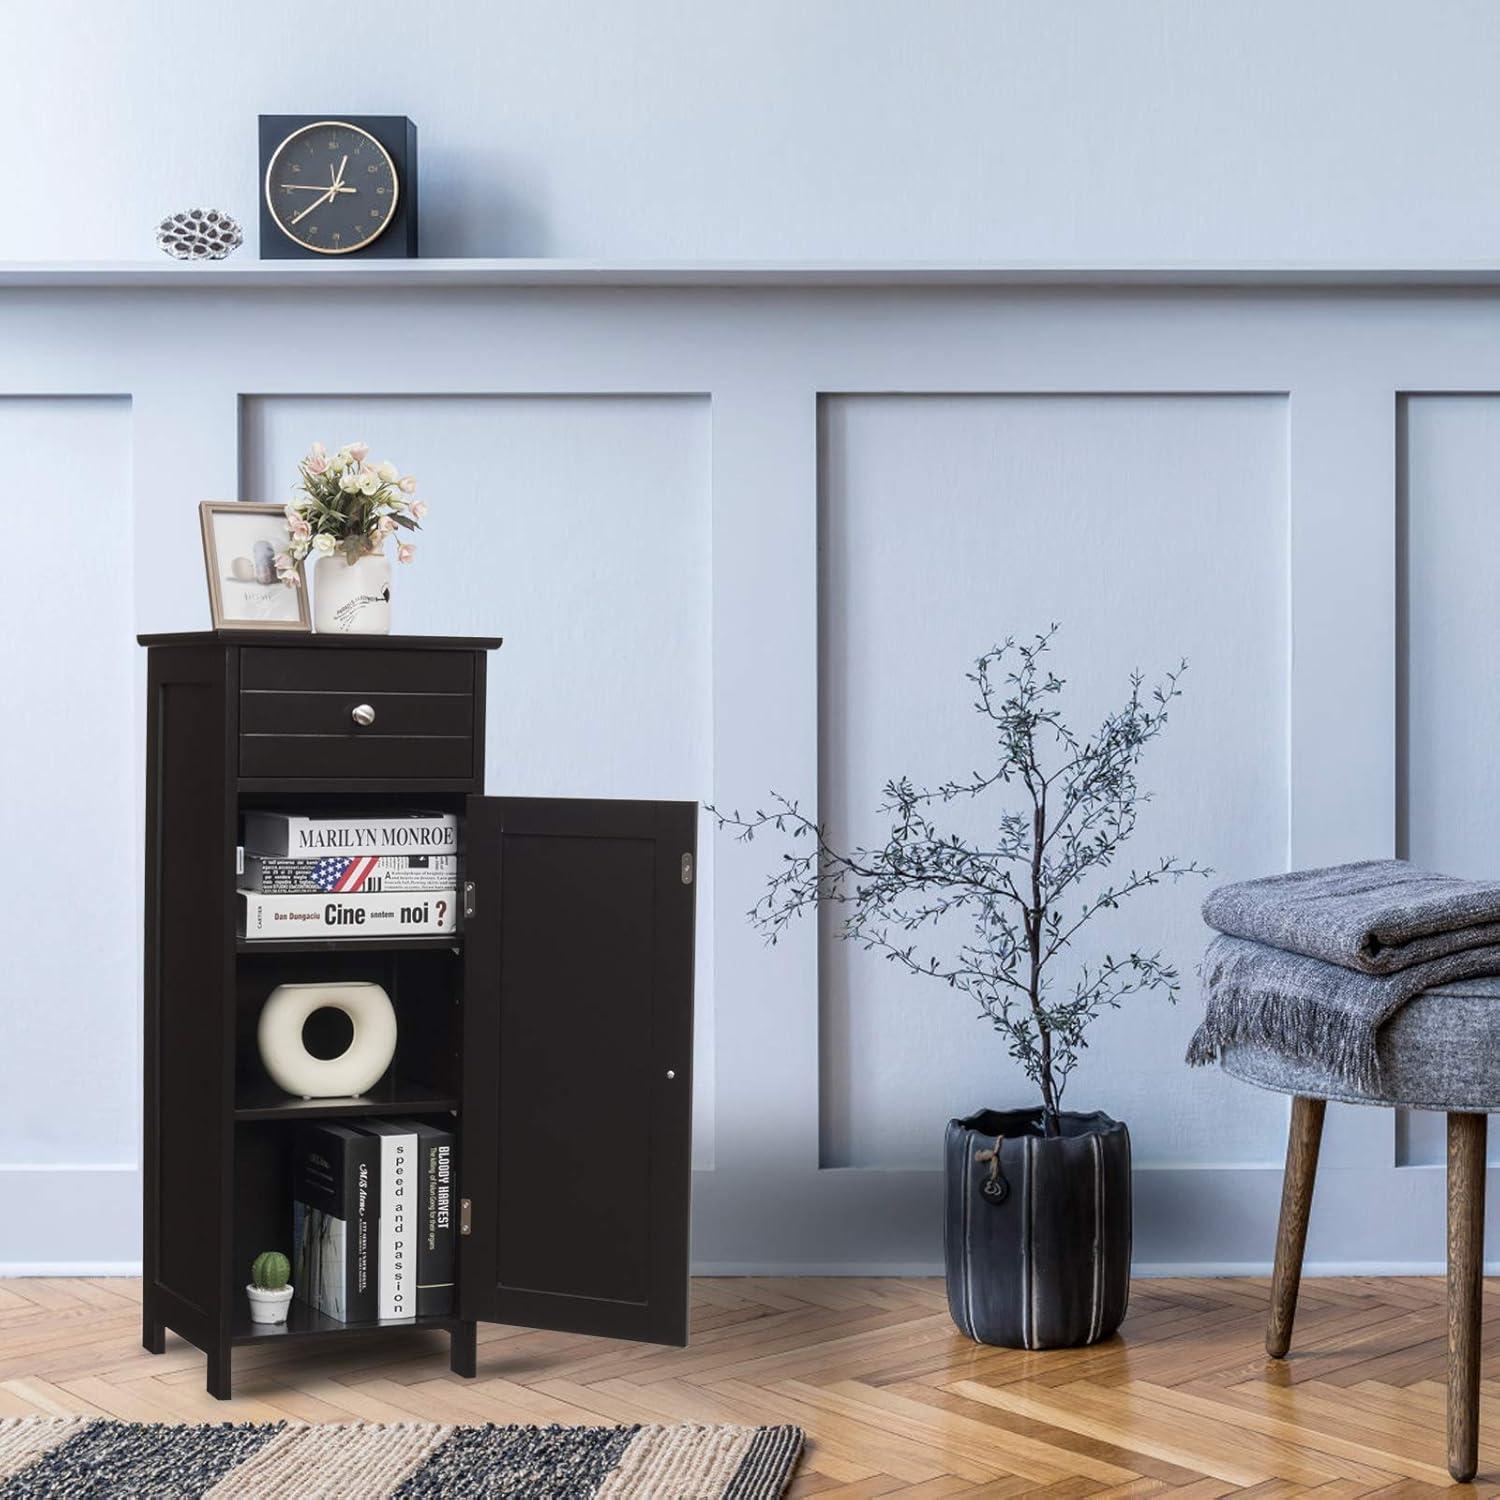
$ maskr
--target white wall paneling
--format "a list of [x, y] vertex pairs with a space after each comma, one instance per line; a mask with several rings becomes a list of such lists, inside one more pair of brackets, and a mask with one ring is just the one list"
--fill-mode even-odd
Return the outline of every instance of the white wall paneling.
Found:
[[[1500, 710], [1500, 687], [1492, 667], [1492, 643], [1500, 638], [1500, 507], [1496, 503], [1496, 476], [1500, 474], [1500, 393], [1403, 394], [1397, 410], [1397, 534], [1398, 842], [1402, 854], [1423, 865], [1480, 877], [1495, 871], [1500, 843], [1500, 788], [1488, 750], [1489, 730]], [[1397, 1125], [1400, 1159], [1411, 1165], [1441, 1165], [1447, 1157], [1443, 1116], [1413, 1110]]]
[[[6, 452], [6, 587], [0, 591], [0, 623], [7, 641], [6, 733], [0, 736], [0, 837], [11, 869], [4, 898], [6, 1047], [0, 1048], [0, 1098], [15, 1099], [45, 1079], [47, 1106], [11, 1119], [0, 1161], [27, 1163], [132, 1160], [136, 1044], [133, 1006], [137, 866], [133, 856], [138, 797], [130, 754], [134, 718], [133, 577], [130, 511], [130, 412], [128, 400], [84, 397], [0, 398], [0, 451]], [[33, 588], [26, 579], [39, 566], [55, 572], [56, 588]], [[109, 1133], [122, 1118], [128, 1127], [116, 1140]]]
[[[242, 402], [241, 495], [290, 499], [289, 479], [314, 435], [331, 447], [367, 435], [375, 457], [389, 456], [419, 480], [419, 494], [433, 505], [412, 566], [395, 568], [392, 628], [402, 633], [505, 634], [507, 641], [488, 666], [487, 786], [510, 795], [707, 799], [711, 784], [709, 411], [701, 396], [245, 397]], [[713, 929], [707, 923], [697, 950], [694, 1160], [699, 1168], [713, 1166]], [[713, 903], [714, 844], [705, 817], [699, 866], [700, 900]]]
[[[825, 400], [821, 616], [822, 812], [837, 842], [883, 843], [888, 822], [875, 813], [884, 781], [904, 773], [930, 785], [992, 763], [993, 745], [964, 674], [987, 646], [1061, 622], [1051, 664], [1069, 683], [1069, 719], [1082, 729], [1123, 700], [1135, 667], [1154, 680], [1188, 656], [1185, 695], [1143, 767], [1143, 786], [1158, 792], [1121, 867], [1173, 851], [1235, 879], [1283, 866], [1287, 855], [1288, 529], [1286, 398], [1279, 395], [842, 396]], [[1003, 1045], [964, 998], [837, 937], [838, 917], [830, 912], [821, 947], [823, 1165], [911, 1168], [930, 1163], [932, 1144], [953, 1112], [992, 1105], [1017, 1087]], [[1180, 1065], [1199, 1008], [1145, 1002], [1101, 1019], [1068, 1099], [1099, 1100], [1131, 1122], [1137, 1163], [1261, 1161], [1283, 1118], [1278, 1100]], [[1189, 955], [1200, 942], [1204, 881], [1146, 894], [1078, 942], [1069, 960], [1093, 964], [1149, 927], [1154, 945]], [[939, 823], [979, 839], [1006, 797], [943, 809]], [[1217, 1115], [1223, 1123], [1210, 1136], [1198, 1124]]]
[[[0, 593], [0, 625], [9, 644], [0, 753], [0, 835], [9, 867], [0, 901], [6, 958], [0, 993], [7, 1042], [0, 1050], [0, 1097], [14, 1107], [0, 1152], [0, 1190], [11, 1207], [0, 1227], [0, 1261], [126, 1263], [138, 1256], [136, 1103], [139, 1091], [136, 829], [140, 796], [135, 771], [134, 541], [130, 506], [130, 402], [124, 399], [50, 395], [0, 397], [0, 451], [5, 452], [7, 585]], [[40, 570], [51, 579], [46, 588], [28, 581]], [[90, 1201], [105, 1211], [101, 1219], [78, 1205]], [[33, 1216], [28, 1209], [43, 1202], [54, 1212]]]
[[[13, 661], [10, 704], [47, 756], [8, 736], [7, 785], [44, 788], [6, 815], [35, 851], [33, 868], [4, 877], [9, 1021], [23, 1044], [0, 1060], [10, 1121], [0, 1166], [16, 1208], [0, 1235], [5, 1266], [116, 1264], [134, 1256], [140, 684], [132, 630], [198, 628], [207, 618], [194, 504], [205, 497], [283, 495], [303, 444], [361, 436], [417, 473], [435, 505], [417, 564], [396, 576], [402, 629], [504, 634], [491, 688], [491, 786], [521, 792], [690, 797], [745, 808], [782, 789], [858, 834], [885, 773], [938, 776], [973, 752], [962, 672], [986, 643], [1061, 619], [1058, 661], [1087, 716], [1130, 668], [1192, 658], [1185, 700], [1146, 768], [1156, 798], [1137, 845], [1208, 859], [1223, 875], [1394, 851], [1398, 826], [1415, 856], [1464, 868], [1494, 869], [1483, 746], [1495, 733], [1483, 624], [1494, 611], [1487, 476], [1499, 457], [1500, 295], [1489, 288], [1051, 284], [800, 284], [791, 276], [718, 288], [637, 274], [631, 286], [504, 285], [424, 268], [420, 282], [335, 275], [293, 286], [272, 277], [0, 281], [0, 433], [16, 492], [36, 496], [9, 531], [11, 639], [36, 645]], [[995, 1042], [952, 996], [896, 985], [804, 925], [768, 949], [742, 920], [776, 854], [705, 833], [695, 1243], [700, 1267], [755, 1270], [932, 1268], [939, 1262], [939, 1132], [950, 1113], [1029, 1097]], [[1178, 1066], [1198, 1002], [1190, 981], [1178, 1012], [1152, 1002], [1103, 1024], [1069, 1102], [1127, 1118], [1137, 1139], [1137, 1260], [1145, 1268], [1240, 1269], [1269, 1261], [1280, 1182], [1285, 1102]], [[1442, 1261], [1442, 1186], [1421, 1121], [1332, 1110], [1308, 1257], [1315, 1266], [1426, 1268]], [[73, 825], [122, 894], [84, 937], [37, 893], [78, 889], [79, 850], [48, 837], [48, 802], [81, 784], [89, 813]], [[1186, 885], [1118, 914], [1108, 936], [1168, 950], [1190, 977], [1203, 938]], [[88, 1171], [121, 1205], [114, 1238], [56, 1208], [64, 1173]]]

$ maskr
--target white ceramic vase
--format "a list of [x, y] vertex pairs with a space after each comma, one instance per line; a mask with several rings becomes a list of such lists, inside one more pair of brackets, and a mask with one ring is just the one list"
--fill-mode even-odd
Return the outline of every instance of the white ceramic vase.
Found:
[[390, 564], [384, 550], [361, 556], [352, 565], [339, 553], [318, 559], [314, 572], [314, 611], [316, 632], [323, 633], [390, 634]]
[[[397, 1019], [387, 992], [377, 983], [362, 981], [285, 983], [273, 989], [261, 1010], [257, 1027], [257, 1042], [262, 1061], [271, 1079], [288, 1093], [310, 1099], [360, 1096], [378, 1081], [392, 1061], [397, 1043]], [[309, 1052], [303, 1040], [303, 1027], [313, 1012], [327, 1007], [344, 1011], [352, 1025], [352, 1039], [344, 1052], [335, 1058], [318, 1058]]]
[[289, 1304], [292, 1298], [294, 1289], [289, 1285], [281, 1289], [269, 1290], [247, 1284], [245, 1289], [248, 1297], [252, 1322], [259, 1324], [281, 1324], [287, 1321]]

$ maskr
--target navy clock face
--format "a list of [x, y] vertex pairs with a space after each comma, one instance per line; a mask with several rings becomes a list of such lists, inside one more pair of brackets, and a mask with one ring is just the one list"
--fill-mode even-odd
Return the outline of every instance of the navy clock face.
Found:
[[264, 184], [267, 206], [279, 229], [292, 241], [314, 252], [336, 255], [358, 250], [373, 242], [390, 224], [399, 195], [399, 183], [394, 164], [386, 149], [370, 134], [342, 121], [323, 121], [303, 127], [286, 138], [271, 155]]

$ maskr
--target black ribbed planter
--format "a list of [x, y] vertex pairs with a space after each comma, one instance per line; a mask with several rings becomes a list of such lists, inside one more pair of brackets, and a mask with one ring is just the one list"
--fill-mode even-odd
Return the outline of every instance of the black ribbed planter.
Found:
[[[950, 1314], [960, 1331], [978, 1342], [1012, 1348], [1038, 1349], [1086, 1346], [1111, 1336], [1122, 1322], [1128, 1303], [1131, 1256], [1131, 1176], [1129, 1135], [1125, 1126], [1103, 1114], [1061, 1113], [1058, 1137], [1043, 1136], [1041, 1109], [984, 1111], [948, 1124], [945, 1145], [945, 1263]], [[976, 1156], [992, 1150], [1001, 1137], [999, 1172]]]

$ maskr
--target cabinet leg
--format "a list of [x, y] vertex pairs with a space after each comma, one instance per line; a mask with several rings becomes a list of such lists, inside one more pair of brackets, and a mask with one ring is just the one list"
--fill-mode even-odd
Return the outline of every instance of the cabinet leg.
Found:
[[1482, 1330], [1483, 1250], [1486, 1174], [1487, 1115], [1450, 1112], [1447, 1117], [1448, 1147], [1447, 1174], [1448, 1216], [1448, 1390], [1447, 1401], [1448, 1465], [1452, 1477], [1462, 1484], [1471, 1481], [1477, 1472]]
[[154, 1319], [149, 1311], [144, 1311], [143, 1315], [142, 1338], [143, 1347], [151, 1354], [156, 1355], [163, 1354], [165, 1347], [165, 1326]]
[[232, 1350], [229, 1344], [225, 1343], [210, 1351], [207, 1356], [207, 1392], [216, 1399], [226, 1401], [232, 1398], [231, 1362]]
[[1276, 1243], [1272, 1294], [1265, 1343], [1268, 1354], [1277, 1359], [1286, 1357], [1291, 1339], [1326, 1105], [1325, 1100], [1303, 1097], [1294, 1097], [1287, 1149], [1281, 1209]]
[[466, 1378], [474, 1378], [476, 1374], [477, 1349], [476, 1344], [476, 1324], [472, 1321], [464, 1321], [453, 1326], [450, 1331], [450, 1367], [453, 1373]]

